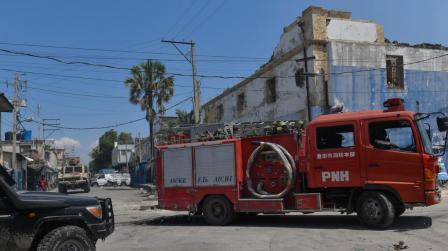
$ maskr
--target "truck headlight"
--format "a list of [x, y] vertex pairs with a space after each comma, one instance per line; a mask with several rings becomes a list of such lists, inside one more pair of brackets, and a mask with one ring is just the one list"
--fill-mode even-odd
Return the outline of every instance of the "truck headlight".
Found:
[[92, 215], [99, 219], [102, 219], [102, 209], [100, 205], [95, 206], [87, 207], [86, 206], [87, 211]]

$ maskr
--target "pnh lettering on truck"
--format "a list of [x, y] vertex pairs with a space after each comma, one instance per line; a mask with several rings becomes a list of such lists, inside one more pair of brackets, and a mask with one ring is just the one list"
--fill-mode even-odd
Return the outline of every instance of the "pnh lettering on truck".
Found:
[[349, 180], [349, 171], [325, 171], [323, 172], [322, 173], [322, 182], [326, 182], [329, 180], [332, 182], [348, 182]]

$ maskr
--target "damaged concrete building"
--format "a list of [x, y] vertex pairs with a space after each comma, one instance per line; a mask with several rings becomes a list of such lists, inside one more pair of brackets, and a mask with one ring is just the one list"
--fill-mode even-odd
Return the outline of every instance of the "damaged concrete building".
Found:
[[407, 109], [421, 112], [438, 111], [447, 112], [448, 70], [448, 57], [442, 56], [448, 53], [448, 49], [440, 45], [421, 44], [412, 46], [404, 43], [391, 42], [384, 38], [383, 25], [371, 21], [351, 19], [351, 12], [329, 10], [312, 6], [303, 11], [302, 15], [285, 28], [270, 60], [250, 76], [203, 105], [201, 112], [203, 123], [244, 122], [259, 121], [309, 119], [325, 112], [328, 108], [342, 103], [344, 111], [355, 111], [369, 109], [382, 109], [383, 100], [399, 96], [405, 100]]

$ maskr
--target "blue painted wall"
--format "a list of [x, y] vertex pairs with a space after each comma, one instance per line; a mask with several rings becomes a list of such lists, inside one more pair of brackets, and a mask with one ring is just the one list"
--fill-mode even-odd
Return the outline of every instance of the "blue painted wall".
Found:
[[[342, 102], [344, 105], [344, 111], [355, 111], [377, 109], [383, 109], [383, 102], [390, 98], [400, 97], [404, 99], [406, 110], [417, 111], [416, 100], [420, 103], [420, 112], [433, 112], [440, 111], [448, 114], [448, 72], [425, 71], [413, 70], [405, 70], [404, 78], [405, 84], [404, 89], [389, 89], [386, 82], [386, 69], [374, 70], [373, 68], [346, 66], [340, 66], [330, 65], [329, 92], [330, 100]], [[443, 138], [446, 134], [438, 132], [434, 119], [432, 119], [431, 130], [432, 141], [436, 144], [442, 144]], [[350, 72], [345, 74], [339, 74], [337, 73]], [[444, 162], [447, 163], [445, 154]]]

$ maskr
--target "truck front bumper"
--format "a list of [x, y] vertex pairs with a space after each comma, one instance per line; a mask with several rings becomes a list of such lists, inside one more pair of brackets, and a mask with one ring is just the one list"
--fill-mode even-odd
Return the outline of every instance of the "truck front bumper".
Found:
[[104, 239], [108, 236], [113, 233], [114, 229], [113, 222], [112, 224], [109, 222], [103, 222], [99, 224], [89, 224], [88, 226], [95, 238], [100, 239]]
[[90, 224], [89, 227], [91, 230], [94, 236], [99, 239], [104, 239], [109, 235], [114, 232], [115, 227], [114, 214], [113, 209], [112, 202], [110, 198], [97, 198], [100, 203], [102, 210], [102, 222], [98, 224]]
[[73, 189], [82, 187], [86, 185], [87, 183], [87, 181], [85, 180], [77, 180], [75, 181], [59, 181], [59, 184], [66, 186], [69, 189]]

